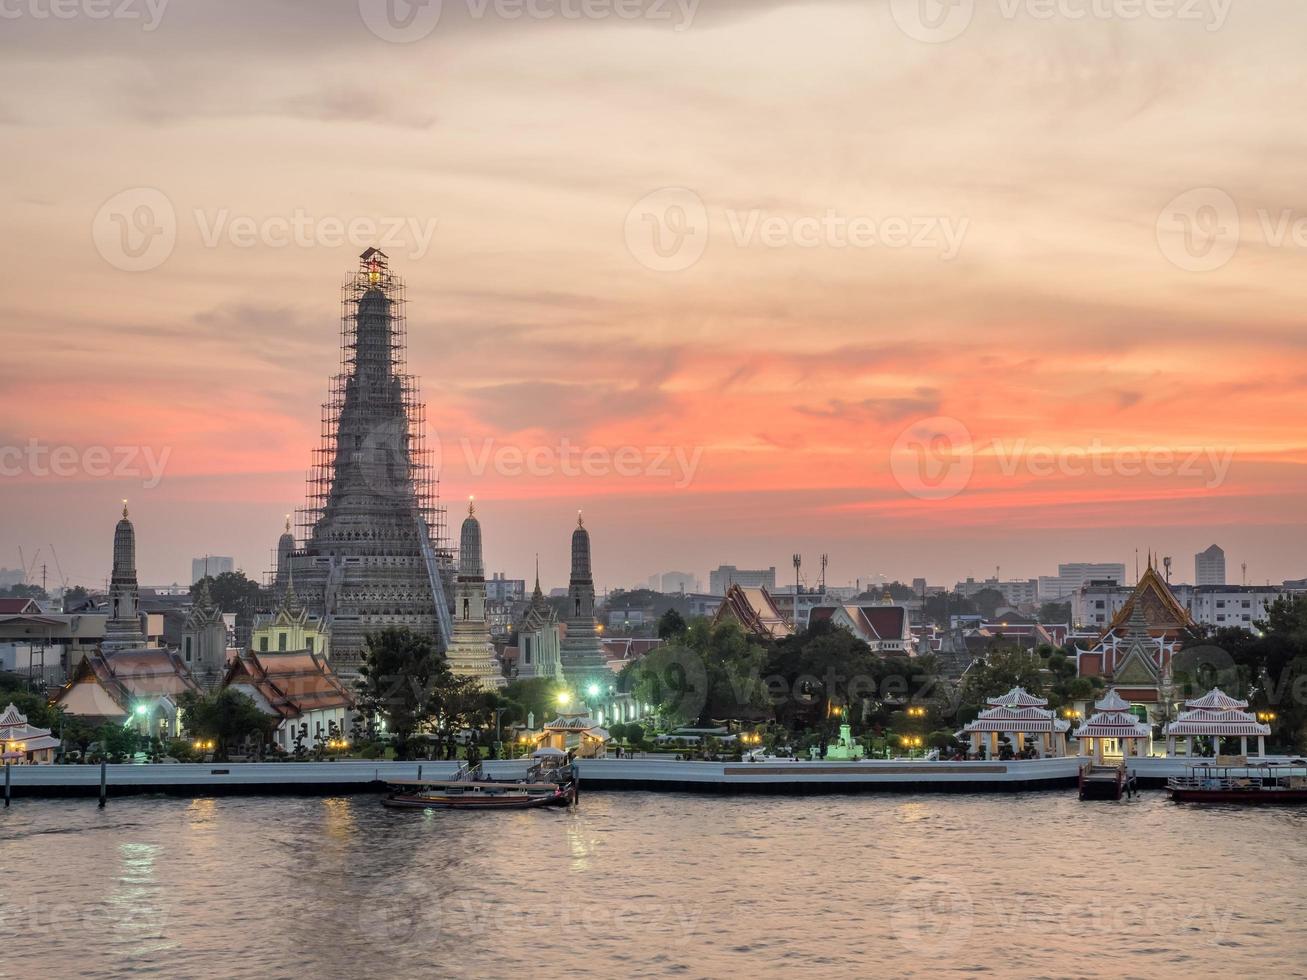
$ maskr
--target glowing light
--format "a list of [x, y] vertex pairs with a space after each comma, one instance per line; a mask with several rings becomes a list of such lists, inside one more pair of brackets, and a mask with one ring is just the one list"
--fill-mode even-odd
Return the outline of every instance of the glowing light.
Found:
[[557, 701], [559, 705], [566, 707], [571, 702], [571, 694], [567, 691], [560, 691], [557, 696]]
[[598, 697], [602, 693], [598, 684], [591, 684], [588, 688], [588, 694], [592, 697]]

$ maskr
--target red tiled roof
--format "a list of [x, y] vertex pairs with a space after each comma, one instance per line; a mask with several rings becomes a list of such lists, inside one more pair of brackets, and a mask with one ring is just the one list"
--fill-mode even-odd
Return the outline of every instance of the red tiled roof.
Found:
[[353, 708], [355, 701], [326, 663], [309, 651], [283, 653], [251, 652], [233, 661], [221, 686], [247, 685], [253, 688], [284, 718], [295, 718], [308, 711], [335, 708]]
[[6, 598], [0, 598], [0, 615], [40, 614], [41, 610], [39, 605], [35, 600], [28, 598]]

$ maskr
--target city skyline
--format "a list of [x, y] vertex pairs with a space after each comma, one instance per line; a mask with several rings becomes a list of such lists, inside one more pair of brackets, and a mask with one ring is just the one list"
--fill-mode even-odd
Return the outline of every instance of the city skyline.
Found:
[[[1059, 560], [1125, 561], [1151, 548], [1189, 569], [1195, 552], [1217, 540], [1254, 583], [1303, 577], [1303, 347], [1294, 276], [1301, 259], [1293, 115], [1244, 110], [1278, 103], [1282, 82], [1240, 70], [1268, 57], [1290, 73], [1298, 6], [1234, 7], [1216, 21], [1004, 18], [979, 10], [959, 38], [919, 40], [882, 5], [704, 4], [691, 23], [513, 22], [450, 8], [430, 36], [403, 44], [378, 37], [354, 5], [212, 11], [172, 4], [157, 24], [16, 19], [0, 39], [14, 81], [1, 111], [18, 177], [1, 190], [11, 221], [0, 322], [6, 344], [5, 503], [11, 516], [2, 565], [53, 545], [71, 582], [95, 584], [107, 577], [105, 528], [126, 496], [137, 520], [143, 581], [182, 581], [188, 559], [213, 550], [262, 578], [286, 513], [302, 506], [325, 380], [337, 370], [337, 284], [364, 245], [381, 243], [408, 282], [410, 370], [421, 379], [451, 516], [471, 493], [481, 502], [487, 566], [526, 575], [538, 553], [546, 580], [564, 583], [574, 512], [586, 511], [599, 583], [631, 586], [658, 568], [776, 565], [784, 582], [790, 554], [831, 554], [830, 582], [876, 574], [936, 581], [1048, 574]], [[157, 265], [135, 271], [112, 249], [118, 223], [165, 199], [176, 241]], [[1219, 265], [1175, 247], [1185, 217], [1224, 216], [1235, 203], [1238, 246]], [[572, 66], [601, 38], [628, 81], [600, 90]], [[75, 454], [70, 477], [43, 475], [36, 448]], [[702, 207], [703, 242], [677, 240], [674, 218]], [[568, 476], [568, 453], [589, 451], [604, 474]], [[331, 233], [366, 218], [376, 242]], [[915, 483], [920, 466], [943, 466], [944, 485]], [[112, 71], [98, 60], [106, 33], [120, 48]], [[1075, 50], [1080, 74], [1064, 75], [1056, 53]], [[80, 149], [94, 143], [101, 165], [86, 174]], [[143, 76], [153, 79], [148, 105], [130, 96]], [[882, 244], [854, 245], [863, 218]], [[858, 132], [835, 124], [855, 111], [869, 124]], [[208, 46], [226, 37], [241, 44], [218, 59]], [[894, 247], [892, 221], [905, 221], [908, 244]], [[964, 439], [966, 474], [948, 481]], [[278, 45], [290, 33], [319, 47]], [[1100, 134], [1086, 157], [1083, 132]]]

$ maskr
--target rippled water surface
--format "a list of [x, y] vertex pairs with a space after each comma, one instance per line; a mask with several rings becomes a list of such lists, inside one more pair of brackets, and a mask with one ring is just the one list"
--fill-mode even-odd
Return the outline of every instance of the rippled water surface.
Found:
[[23, 978], [91, 976], [243, 977], [526, 976], [548, 977], [909, 976], [1304, 976], [1307, 961], [1307, 810], [1207, 808], [1169, 804], [1156, 791], [1124, 803], [1080, 803], [1069, 793], [989, 796], [867, 796], [790, 798], [588, 793], [574, 812], [426, 813], [385, 811], [374, 796], [318, 800], [294, 798], [119, 799], [100, 812], [93, 801], [18, 801], [0, 816], [0, 865], [4, 886], [0, 976]]

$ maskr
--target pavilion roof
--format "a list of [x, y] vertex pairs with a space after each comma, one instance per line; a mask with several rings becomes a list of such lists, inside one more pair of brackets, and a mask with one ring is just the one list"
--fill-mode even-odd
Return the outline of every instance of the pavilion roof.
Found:
[[1249, 706], [1247, 701], [1231, 697], [1218, 688], [1215, 688], [1201, 698], [1187, 701], [1186, 708], [1195, 709], [1234, 710], [1245, 709]]
[[992, 706], [1038, 707], [1042, 708], [1047, 706], [1048, 701], [1031, 694], [1018, 685], [1005, 694], [989, 699], [987, 703]]
[[1128, 712], [1130, 708], [1130, 704], [1121, 697], [1115, 687], [1108, 691], [1106, 695], [1095, 704], [1095, 710], [1099, 712]]
[[1148, 738], [1151, 734], [1151, 727], [1126, 711], [1114, 710], [1099, 711], [1088, 719], [1074, 734], [1077, 739], [1090, 738]]
[[1164, 729], [1167, 736], [1215, 735], [1228, 736], [1271, 735], [1270, 726], [1259, 723], [1251, 713], [1238, 710], [1219, 710], [1199, 708], [1183, 712]]
[[0, 714], [0, 742], [22, 742], [25, 746], [25, 751], [39, 751], [57, 747], [61, 744], [60, 739], [52, 737], [50, 730], [37, 728], [28, 724], [26, 716], [22, 714], [14, 704], [10, 703]]
[[964, 726], [963, 733], [980, 732], [1064, 732], [1069, 730], [1069, 722], [1055, 718], [1054, 712], [1034, 706], [1024, 707], [1016, 707], [1004, 705], [982, 711], [976, 719]]

